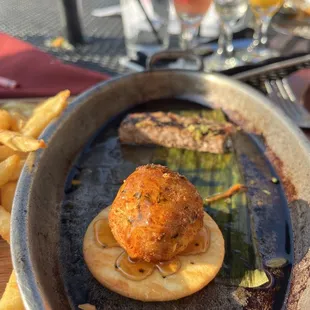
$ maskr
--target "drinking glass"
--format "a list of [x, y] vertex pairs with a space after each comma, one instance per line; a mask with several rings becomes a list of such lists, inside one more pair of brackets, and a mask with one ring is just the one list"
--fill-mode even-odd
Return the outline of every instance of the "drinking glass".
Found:
[[120, 0], [122, 18], [124, 30], [127, 55], [130, 59], [138, 59], [138, 52], [142, 52], [144, 55], [149, 56], [168, 47], [169, 43], [169, 35], [168, 31], [169, 13], [170, 5], [169, 0]]
[[219, 71], [228, 69], [244, 63], [234, 56], [234, 48], [232, 43], [233, 33], [233, 29], [237, 23], [245, 14], [247, 10], [248, 6], [248, 0], [214, 0], [215, 6], [220, 18], [221, 26], [220, 30], [220, 34], [218, 42], [218, 48], [215, 54], [204, 59], [204, 67], [205, 71]]
[[193, 48], [194, 44], [194, 40], [197, 34], [199, 26], [203, 18], [210, 6], [213, 0], [174, 0], [174, 5], [178, 16], [181, 22], [180, 46], [184, 50], [189, 50]]
[[280, 56], [276, 50], [271, 49], [267, 47], [268, 37], [268, 31], [270, 24], [272, 18], [279, 9], [280, 9], [284, 2], [284, 0], [249, 0], [249, 3], [255, 17], [256, 21], [256, 27], [251, 45], [247, 49], [247, 50], [241, 57], [244, 61], [249, 62], [257, 62], [274, 57]]

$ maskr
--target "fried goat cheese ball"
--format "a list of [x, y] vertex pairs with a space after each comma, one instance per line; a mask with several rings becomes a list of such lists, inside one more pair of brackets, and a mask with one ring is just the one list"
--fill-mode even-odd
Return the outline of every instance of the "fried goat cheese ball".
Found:
[[139, 167], [125, 180], [118, 193], [112, 205], [109, 215], [109, 224], [115, 238], [118, 242], [127, 252], [130, 258], [136, 260], [142, 260], [155, 263], [162, 261], [168, 261], [174, 258], [178, 254], [182, 252], [194, 238], [203, 225], [203, 200], [194, 186], [183, 176], [170, 170], [164, 166], [151, 164]]

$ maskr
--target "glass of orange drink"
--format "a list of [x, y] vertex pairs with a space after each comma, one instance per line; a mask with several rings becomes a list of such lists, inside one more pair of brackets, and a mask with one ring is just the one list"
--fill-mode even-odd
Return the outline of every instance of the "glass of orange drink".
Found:
[[252, 42], [245, 52], [240, 55], [242, 59], [247, 62], [257, 62], [271, 58], [279, 56], [279, 53], [275, 50], [268, 48], [268, 31], [270, 24], [272, 18], [282, 6], [285, 0], [249, 0], [249, 4], [254, 15], [256, 20], [256, 27]]

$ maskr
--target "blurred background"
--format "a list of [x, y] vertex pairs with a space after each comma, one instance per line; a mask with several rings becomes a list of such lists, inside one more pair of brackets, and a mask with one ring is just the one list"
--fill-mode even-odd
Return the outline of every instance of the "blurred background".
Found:
[[[198, 56], [203, 60], [205, 71], [221, 71], [234, 68], [240, 68], [276, 59], [283, 59], [297, 55], [307, 54], [310, 49], [310, 5], [308, 0], [285, 1], [281, 0], [176, 0], [172, 1], [164, 0], [36, 0], [30, 1], [2, 0], [0, 8], [0, 31], [30, 43], [68, 63], [72, 63], [93, 70], [114, 75], [127, 72], [140, 71], [145, 68], [147, 58], [157, 52], [170, 50], [185, 51]], [[186, 56], [164, 55], [168, 62], [160, 58], [157, 64], [167, 67], [195, 69], [196, 59], [187, 61]]]

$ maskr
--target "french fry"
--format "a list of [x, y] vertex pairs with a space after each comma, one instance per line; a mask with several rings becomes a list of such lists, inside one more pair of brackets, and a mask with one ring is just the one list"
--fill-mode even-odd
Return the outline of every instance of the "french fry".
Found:
[[15, 154], [18, 155], [22, 153], [19, 153], [4, 145], [0, 145], [0, 162]]
[[16, 190], [17, 182], [10, 182], [6, 184], [1, 188], [1, 201], [2, 205], [5, 209], [7, 211], [11, 213], [14, 196]]
[[24, 159], [25, 158], [28, 156], [28, 153], [24, 152], [18, 152], [13, 150], [7, 146], [3, 145], [0, 145], [0, 162], [1, 162], [9, 157], [13, 155], [18, 155], [19, 157]]
[[20, 160], [19, 164], [18, 165], [15, 170], [11, 176], [9, 180], [11, 182], [16, 182], [19, 178], [22, 170], [25, 163], [25, 160]]
[[[67, 100], [70, 95], [70, 91], [66, 90], [45, 101], [35, 109], [32, 115], [29, 119], [17, 111], [11, 110], [10, 114], [4, 110], [0, 110], [0, 196], [1, 200], [0, 211], [0, 236], [10, 244], [10, 214], [16, 188], [17, 181], [25, 162], [24, 158], [28, 157], [28, 152], [32, 152], [40, 148], [47, 147], [43, 140], [36, 140], [41, 133], [50, 122], [59, 115], [67, 106]], [[15, 272], [13, 271], [0, 302], [0, 310], [25, 310], [17, 283]], [[81, 309], [87, 309], [91, 310], [96, 309], [93, 305], [86, 304], [81, 306]], [[35, 155], [34, 152], [29, 155]]]
[[5, 130], [10, 129], [12, 122], [12, 120], [10, 114], [5, 110], [0, 110], [0, 130], [3, 129]]
[[0, 163], [0, 187], [1, 187], [10, 181], [12, 181], [12, 177], [14, 176], [14, 172], [20, 167], [20, 159], [18, 155], [12, 155], [4, 161]]
[[28, 152], [35, 151], [41, 148], [45, 148], [46, 146], [45, 142], [42, 140], [37, 140], [31, 137], [28, 137], [16, 132], [11, 131], [7, 130], [0, 130], [0, 143], [1, 143], [7, 146], [16, 151], [24, 152]]
[[23, 128], [26, 123], [27, 119], [25, 116], [20, 113], [16, 111], [12, 111], [11, 113], [10, 111], [11, 119], [12, 119], [11, 126], [11, 130], [14, 131], [20, 132], [22, 128]]
[[9, 212], [5, 210], [3, 206], [0, 206], [0, 236], [9, 243], [10, 243], [10, 214]]
[[25, 309], [23, 303], [18, 286], [16, 278], [15, 271], [13, 270], [10, 277], [5, 290], [0, 301], [0, 310], [23, 310]]
[[32, 137], [37, 139], [41, 133], [50, 122], [55, 118], [60, 115], [63, 110], [67, 107], [67, 100], [70, 95], [70, 90], [64, 90], [53, 97], [46, 100], [46, 101], [36, 108], [33, 114], [22, 129], [22, 133], [26, 136]]

